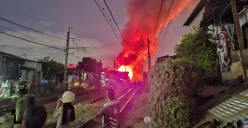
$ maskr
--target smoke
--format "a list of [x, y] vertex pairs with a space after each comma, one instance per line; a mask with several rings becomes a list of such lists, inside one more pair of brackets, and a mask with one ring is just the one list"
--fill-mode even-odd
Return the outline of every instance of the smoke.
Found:
[[[143, 60], [147, 60], [147, 54], [148, 50], [147, 45], [147, 37], [150, 41], [150, 51], [151, 55], [155, 55], [157, 48], [157, 41], [160, 33], [167, 25], [171, 19], [173, 20], [187, 5], [191, 4], [194, 0], [164, 0], [163, 7], [162, 6], [159, 21], [158, 17], [162, 1], [163, 0], [128, 0], [126, 8], [128, 21], [122, 31], [123, 38], [124, 38], [122, 43], [123, 49], [116, 59], [117, 63], [121, 66], [122, 65], [131, 67], [133, 71], [133, 80], [142, 80], [143, 66], [142, 67]], [[179, 6], [178, 2], [181, 1]]]

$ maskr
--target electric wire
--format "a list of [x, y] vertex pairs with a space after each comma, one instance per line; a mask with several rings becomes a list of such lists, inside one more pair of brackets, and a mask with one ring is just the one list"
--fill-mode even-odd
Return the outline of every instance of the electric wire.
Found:
[[[162, 27], [163, 26], [164, 26], [168, 18], [167, 18], [171, 12], [173, 5], [173, 1], [171, 1], [169, 7], [168, 11], [165, 15], [163, 23]], [[167, 24], [167, 27], [168, 25], [170, 22], [170, 20]], [[164, 32], [165, 33], [166, 32], [166, 28]], [[161, 41], [160, 39], [159, 44]], [[160, 34], [163, 35], [164, 35], [164, 34]]]
[[[164, 1], [165, 0], [162, 0], [162, 1], [159, 12], [156, 25], [154, 30], [152, 40], [153, 40], [155, 35], [158, 24], [160, 17], [160, 16], [162, 9]], [[104, 1], [105, 1], [106, 0], [104, 0]]]
[[102, 9], [100, 5], [97, 1], [98, 0], [94, 0], [94, 1], [101, 12], [107, 22], [111, 28], [117, 38], [120, 42], [121, 43], [122, 43], [118, 36], [118, 33], [117, 35], [111, 23]]
[[166, 32], [164, 34], [160, 43], [164, 41], [165, 37], [168, 35], [172, 22], [173, 24], [173, 19], [176, 13], [177, 12], [181, 2], [181, 0], [178, 0], [176, 6], [176, 8], [175, 8], [172, 16], [170, 20], [168, 26], [167, 24]]
[[54, 36], [43, 32], [30, 28], [25, 26], [14, 22], [6, 19], [5, 18], [1, 18], [0, 16], [0, 20], [2, 20], [15, 25], [19, 26], [24, 28], [35, 32], [41, 34], [55, 38], [62, 40], [66, 41], [64, 40], [67, 40], [56, 36]]
[[11, 34], [10, 34], [0, 31], [0, 33], [8, 36], [22, 40], [28, 42], [36, 44], [47, 47], [59, 50], [63, 50], [65, 49], [58, 48], [56, 47], [43, 44], [33, 41], [26, 39], [16, 36], [15, 36]]
[[14, 30], [4, 26], [0, 25], [0, 27], [1, 27], [7, 30], [11, 31], [15, 33], [17, 33], [24, 36], [31, 38], [46, 44], [47, 43], [41, 40], [39, 40], [35, 38], [24, 34], [20, 32], [18, 32]]
[[116, 25], [119, 32], [123, 39], [124, 41], [124, 38], [117, 23], [108, 5], [106, 1], [107, 0], [104, 0], [104, 2], [113, 20], [115, 24]]

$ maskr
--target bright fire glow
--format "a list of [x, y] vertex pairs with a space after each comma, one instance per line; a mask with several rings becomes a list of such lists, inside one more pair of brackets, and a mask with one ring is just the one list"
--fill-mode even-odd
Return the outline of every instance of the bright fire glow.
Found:
[[124, 71], [129, 72], [128, 76], [129, 76], [131, 80], [133, 76], [133, 72], [131, 67], [122, 65], [118, 70], [119, 71], [124, 72], [126, 72]]
[[[147, 39], [149, 39], [150, 47], [150, 53], [152, 56], [156, 54], [157, 48], [162, 46], [157, 46], [157, 41], [165, 42], [170, 40], [164, 40], [165, 34], [166, 36], [168, 25], [171, 25], [173, 20], [182, 12], [184, 8], [193, 7], [191, 3], [196, 3], [196, 0], [185, 0], [181, 1], [171, 0], [165, 0], [160, 11], [160, 9], [162, 2], [161, 0], [127, 0], [126, 7], [127, 21], [121, 32], [123, 37], [122, 45], [123, 49], [119, 54], [116, 59], [116, 61], [119, 66], [123, 65], [127, 66], [132, 69], [126, 69], [127, 71], [130, 70], [129, 72], [131, 77], [133, 81], [139, 81], [143, 80], [143, 71], [148, 71], [147, 65], [143, 65], [144, 60], [148, 61], [147, 54], [148, 50], [147, 46], [148, 42]], [[122, 71], [126, 71], [125, 70], [124, 66], [121, 66]], [[161, 12], [159, 20], [158, 19], [159, 12]], [[160, 39], [160, 34], [163, 39]], [[174, 32], [173, 30], [168, 30]]]

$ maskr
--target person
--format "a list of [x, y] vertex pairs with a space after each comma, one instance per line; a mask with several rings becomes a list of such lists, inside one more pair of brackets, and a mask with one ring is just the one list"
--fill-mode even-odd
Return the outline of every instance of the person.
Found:
[[22, 128], [43, 128], [45, 124], [47, 117], [47, 112], [44, 106], [40, 105], [32, 105], [34, 106], [30, 106], [29, 110], [28, 108], [25, 115], [24, 113], [22, 124]]
[[31, 94], [27, 94], [26, 96], [25, 94], [26, 102], [26, 109], [27, 109], [35, 105], [35, 96]]
[[31, 109], [35, 104], [35, 96], [31, 94], [28, 94], [25, 96], [26, 100], [25, 98], [26, 102], [25, 101], [26, 105], [26, 110], [25, 110], [23, 115], [26, 116], [28, 113], [29, 109]]
[[150, 116], [146, 116], [145, 118], [144, 116], [144, 120], [145, 124], [149, 127], [147, 128], [152, 128], [152, 118]]
[[105, 128], [118, 128], [119, 126], [118, 122], [119, 120], [118, 121], [119, 115], [119, 101], [115, 99], [115, 94], [113, 89], [111, 88], [109, 88], [107, 94], [108, 102], [104, 104], [100, 112], [102, 116], [102, 127]]
[[17, 95], [17, 97], [13, 99], [12, 100], [12, 113], [14, 116], [13, 122], [14, 126], [14, 128], [18, 128], [22, 123], [24, 111], [26, 110], [26, 100], [25, 96], [28, 92], [28, 90], [27, 85], [28, 85], [26, 81], [21, 81], [21, 83], [20, 81], [16, 87]]
[[55, 118], [58, 118], [57, 124], [56, 128], [69, 128], [70, 126], [70, 122], [73, 122], [75, 119], [75, 112], [74, 107], [72, 103], [75, 99], [75, 95], [74, 93], [70, 91], [66, 91], [66, 93], [65, 91], [60, 99], [60, 96], [57, 102], [57, 106], [53, 114], [54, 119]]
[[237, 128], [244, 128], [244, 124], [242, 120], [238, 120], [237, 123]]

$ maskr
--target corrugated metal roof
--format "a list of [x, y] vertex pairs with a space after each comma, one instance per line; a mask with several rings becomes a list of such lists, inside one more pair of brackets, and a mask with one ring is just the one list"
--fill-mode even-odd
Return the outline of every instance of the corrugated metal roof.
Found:
[[248, 89], [241, 92], [240, 93], [233, 96], [228, 99], [225, 100], [219, 104], [209, 110], [209, 114], [213, 115], [215, 118], [224, 122], [230, 122], [234, 121], [243, 120], [248, 118]]

